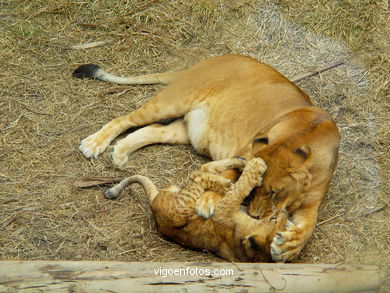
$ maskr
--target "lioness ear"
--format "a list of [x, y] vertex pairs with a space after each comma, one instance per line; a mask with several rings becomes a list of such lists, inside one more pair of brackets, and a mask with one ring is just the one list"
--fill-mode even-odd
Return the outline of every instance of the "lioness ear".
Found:
[[296, 154], [300, 157], [305, 161], [311, 157], [311, 150], [309, 146], [305, 144], [295, 150], [295, 154]]
[[257, 153], [265, 147], [268, 146], [269, 140], [267, 135], [260, 135], [256, 137], [255, 138], [252, 142], [252, 153], [255, 154]]
[[263, 144], [268, 145], [269, 141], [268, 136], [266, 135], [262, 135], [257, 137], [253, 140], [253, 144]]

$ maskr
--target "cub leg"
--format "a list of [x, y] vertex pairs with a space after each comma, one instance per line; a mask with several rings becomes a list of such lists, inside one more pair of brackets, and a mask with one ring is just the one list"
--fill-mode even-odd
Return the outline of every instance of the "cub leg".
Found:
[[194, 185], [204, 190], [205, 191], [211, 191], [219, 193], [224, 193], [226, 192], [228, 187], [231, 185], [231, 181], [221, 176], [216, 174], [208, 173], [201, 171], [196, 171], [191, 174], [190, 178], [190, 182], [192, 182], [193, 183], [188, 185], [190, 186], [194, 186]]
[[215, 161], [213, 161], [202, 165], [199, 171], [215, 174], [220, 174], [229, 169], [237, 169], [241, 170], [245, 167], [246, 163], [246, 160], [242, 158], [235, 157], [233, 158], [226, 159]]
[[177, 92], [169, 89], [169, 86], [138, 109], [125, 116], [119, 117], [106, 124], [97, 132], [89, 136], [82, 141], [79, 148], [85, 157], [90, 158], [92, 157], [97, 158], [107, 147], [113, 139], [131, 127], [142, 126], [162, 119], [178, 117], [182, 116], [189, 112], [191, 108], [191, 103], [182, 98]]
[[[235, 169], [241, 170], [245, 167], [246, 161], [245, 159], [235, 157], [235, 158], [224, 159], [207, 163], [201, 166], [200, 171], [203, 172], [208, 172], [214, 174], [218, 174], [223, 177], [233, 182], [238, 178], [239, 174], [238, 170], [232, 170]], [[204, 218], [209, 218], [213, 215], [215, 208], [216, 204], [219, 202], [220, 198], [224, 196], [225, 192], [217, 194], [215, 193], [205, 193], [197, 200], [195, 209], [198, 215]]]
[[267, 167], [265, 163], [262, 159], [258, 158], [254, 158], [249, 161], [246, 165], [244, 169], [242, 174], [236, 183], [232, 185], [230, 189], [226, 194], [219, 202], [215, 208], [214, 215], [213, 214], [214, 220], [228, 227], [234, 228], [235, 219], [234, 218], [235, 214], [240, 210], [240, 205], [244, 199], [251, 191], [255, 187], [261, 185], [262, 181], [262, 177]]
[[166, 126], [157, 124], [150, 125], [140, 129], [130, 134], [125, 138], [121, 140], [115, 145], [114, 150], [112, 154], [113, 163], [119, 166], [123, 166], [128, 160], [128, 155], [140, 148], [147, 145], [158, 143], [181, 144], [189, 144], [190, 142], [188, 136], [187, 131], [182, 119], [179, 119]]
[[156, 198], [152, 206], [153, 211], [162, 233], [168, 235], [171, 227], [183, 227], [189, 220], [195, 216], [194, 208], [197, 200], [203, 193], [209, 193], [208, 190], [220, 192], [225, 192], [231, 181], [220, 176], [213, 174], [196, 171], [191, 174], [190, 179], [186, 185], [180, 191], [174, 190], [170, 188], [162, 190]]
[[230, 180], [219, 175], [208, 173], [201, 171], [196, 171], [191, 174], [189, 184], [182, 190], [183, 194], [187, 194], [192, 197], [192, 199], [195, 204], [195, 210], [197, 215], [204, 218], [208, 218], [210, 214], [213, 214], [213, 210], [209, 210], [209, 207], [213, 209], [215, 205], [210, 203], [210, 201], [214, 202], [218, 202], [220, 199], [227, 192], [228, 188], [231, 184]]

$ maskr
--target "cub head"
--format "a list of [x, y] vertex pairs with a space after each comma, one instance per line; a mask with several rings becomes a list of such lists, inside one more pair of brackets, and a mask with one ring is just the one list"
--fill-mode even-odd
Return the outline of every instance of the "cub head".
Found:
[[244, 248], [245, 253], [248, 260], [254, 262], [267, 262], [271, 261], [271, 257], [270, 246], [273, 239], [277, 231], [284, 230], [284, 226], [287, 221], [287, 211], [281, 210], [259, 220], [257, 225], [252, 230], [250, 235], [246, 235], [242, 240], [242, 244]]
[[261, 218], [272, 213], [272, 209], [277, 210], [287, 209], [288, 212], [291, 212], [300, 206], [304, 198], [306, 192], [309, 190], [311, 182], [311, 175], [310, 171], [311, 165], [311, 151], [309, 145], [302, 145], [292, 150], [283, 144], [267, 145], [254, 147], [255, 157], [261, 157], [266, 163], [268, 167], [264, 175], [262, 186], [256, 189], [254, 196], [249, 205], [248, 212], [251, 216]]

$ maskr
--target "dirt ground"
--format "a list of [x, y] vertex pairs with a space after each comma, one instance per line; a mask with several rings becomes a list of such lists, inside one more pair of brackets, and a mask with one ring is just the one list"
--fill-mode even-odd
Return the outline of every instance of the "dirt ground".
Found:
[[[96, 63], [115, 74], [132, 75], [180, 69], [207, 57], [230, 53], [246, 54], [271, 65], [290, 78], [307, 71], [342, 60], [346, 64], [297, 83], [311, 97], [314, 103], [330, 112], [338, 124], [342, 137], [339, 162], [327, 198], [320, 211], [318, 225], [312, 238], [296, 261], [308, 263], [357, 263], [387, 265], [390, 259], [389, 198], [389, 121], [387, 96], [389, 64], [388, 59], [387, 1], [313, 1], [262, 1], [242, 0], [238, 1], [174, 0], [125, 1], [1, 0], [0, 5], [0, 182], [0, 260], [18, 259], [150, 261], [222, 261], [209, 253], [192, 251], [170, 242], [157, 233], [145, 195], [139, 187], [133, 187], [117, 201], [106, 201], [102, 196], [103, 188], [77, 189], [71, 184], [80, 177], [92, 175], [109, 176], [125, 176], [130, 173], [148, 175], [159, 187], [183, 183], [191, 172], [208, 159], [196, 154], [190, 146], [153, 145], [142, 149], [131, 155], [127, 167], [119, 170], [112, 163], [108, 151], [96, 159], [85, 159], [78, 150], [80, 140], [96, 131], [106, 122], [137, 108], [160, 90], [162, 86], [121, 86], [90, 80], [76, 80], [71, 77], [72, 70], [82, 63]], [[70, 46], [106, 40], [105, 45], [88, 49], [79, 49]]]

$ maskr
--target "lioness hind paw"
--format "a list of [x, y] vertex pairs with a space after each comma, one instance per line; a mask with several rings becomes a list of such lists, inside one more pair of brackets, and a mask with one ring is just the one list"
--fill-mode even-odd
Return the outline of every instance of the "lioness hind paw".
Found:
[[114, 147], [114, 149], [111, 155], [112, 160], [115, 165], [119, 166], [123, 166], [127, 163], [128, 159], [128, 155], [126, 152], [120, 151], [120, 148], [117, 143]]
[[97, 158], [107, 147], [109, 143], [109, 142], [99, 139], [99, 134], [95, 133], [84, 139], [81, 142], [79, 149], [85, 157], [90, 158], [95, 157], [93, 158]]

